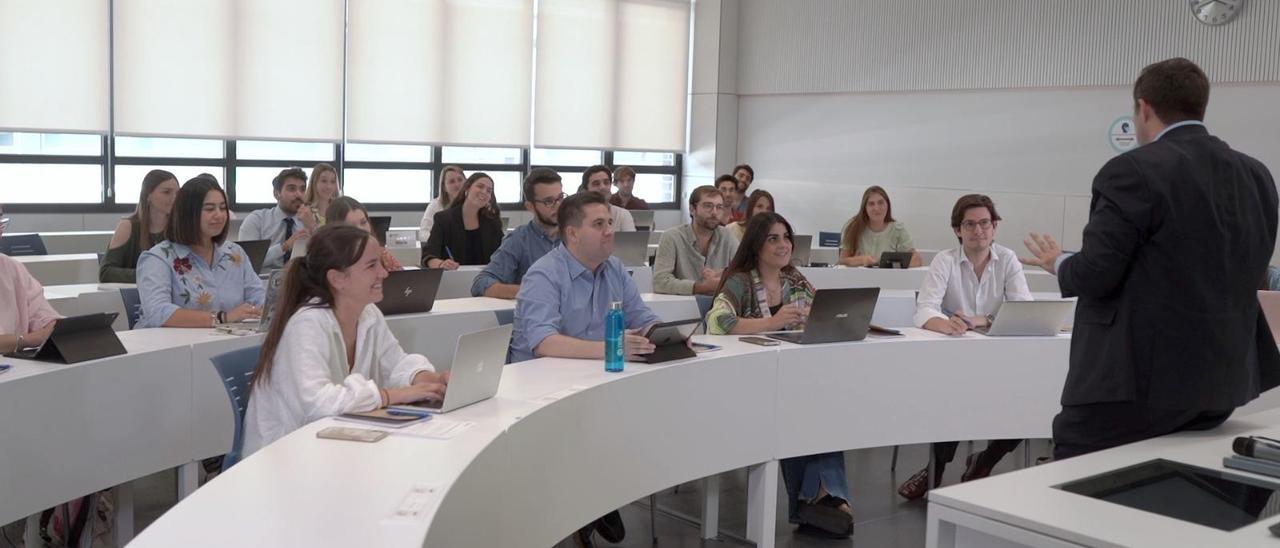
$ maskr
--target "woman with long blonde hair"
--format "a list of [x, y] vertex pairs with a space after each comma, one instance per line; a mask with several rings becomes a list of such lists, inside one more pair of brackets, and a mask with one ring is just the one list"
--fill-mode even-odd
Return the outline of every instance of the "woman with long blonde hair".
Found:
[[440, 194], [427, 206], [421, 221], [418, 237], [420, 242], [428, 242], [434, 223], [435, 215], [441, 211], [448, 209], [457, 198], [467, 178], [462, 169], [457, 166], [451, 165], [444, 167], [441, 171], [439, 179]]

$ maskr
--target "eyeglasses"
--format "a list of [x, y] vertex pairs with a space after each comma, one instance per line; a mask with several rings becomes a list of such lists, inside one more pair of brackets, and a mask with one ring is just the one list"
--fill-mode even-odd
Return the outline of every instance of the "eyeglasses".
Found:
[[717, 204], [710, 202], [702, 202], [698, 204], [697, 203], [697, 207], [705, 211], [723, 211], [729, 208], [723, 204]]
[[994, 222], [989, 219], [983, 219], [979, 221], [965, 221], [961, 223], [961, 228], [968, 231], [973, 231], [976, 227], [980, 227], [984, 230], [989, 229], [994, 226]]
[[566, 197], [566, 193], [560, 193], [558, 196], [550, 197], [540, 200], [529, 200], [534, 203], [542, 205], [549, 208], [554, 206], [562, 201]]

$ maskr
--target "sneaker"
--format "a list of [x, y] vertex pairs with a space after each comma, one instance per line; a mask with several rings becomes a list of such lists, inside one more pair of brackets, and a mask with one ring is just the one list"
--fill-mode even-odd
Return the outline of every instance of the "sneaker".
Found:
[[625, 526], [619, 512], [615, 510], [596, 520], [594, 524], [596, 529], [604, 540], [616, 544], [621, 542], [625, 537]]
[[831, 496], [827, 496], [814, 503], [801, 503], [798, 513], [803, 525], [809, 525], [832, 535], [827, 538], [846, 538], [852, 535], [854, 527], [853, 516], [839, 507], [847, 503], [842, 499]]

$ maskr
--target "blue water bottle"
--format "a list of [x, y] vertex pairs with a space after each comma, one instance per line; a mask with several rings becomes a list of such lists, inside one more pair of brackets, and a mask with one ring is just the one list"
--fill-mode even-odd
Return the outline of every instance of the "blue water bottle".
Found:
[[625, 324], [624, 315], [621, 302], [612, 302], [605, 318], [605, 372], [622, 372], [624, 368], [624, 345], [623, 341]]

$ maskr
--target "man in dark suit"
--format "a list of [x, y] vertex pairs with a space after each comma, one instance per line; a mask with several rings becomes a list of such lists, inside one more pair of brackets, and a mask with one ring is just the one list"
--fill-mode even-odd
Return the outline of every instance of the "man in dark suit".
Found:
[[1209, 429], [1220, 425], [1235, 409], [1280, 383], [1280, 354], [1260, 310], [1255, 291], [1262, 285], [1277, 236], [1277, 190], [1266, 166], [1211, 135], [1202, 122], [1209, 95], [1209, 80], [1193, 62], [1177, 57], [1145, 67], [1134, 84], [1134, 119], [1140, 147], [1107, 161], [1093, 181], [1090, 214], [1079, 253], [1064, 253], [1051, 237], [1034, 234], [1025, 242], [1035, 257], [1023, 260], [1057, 274], [1063, 297], [1078, 296], [1067, 378], [1061, 399], [1062, 411], [1054, 420], [1055, 457], [1061, 459], [1183, 430]]

